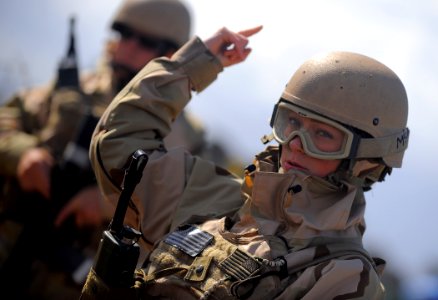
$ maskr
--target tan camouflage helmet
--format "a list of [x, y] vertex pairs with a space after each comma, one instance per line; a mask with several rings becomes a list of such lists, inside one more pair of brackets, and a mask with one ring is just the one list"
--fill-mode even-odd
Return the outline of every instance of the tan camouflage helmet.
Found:
[[408, 145], [409, 131], [407, 127], [408, 107], [408, 101], [406, 91], [399, 77], [391, 70], [381, 63], [367, 56], [349, 52], [333, 52], [317, 56], [307, 61], [299, 67], [286, 86], [279, 103], [284, 101], [305, 109], [350, 128], [354, 134], [354, 138], [348, 158], [358, 159], [381, 158], [388, 167], [401, 167], [404, 152]]
[[178, 47], [182, 46], [189, 39], [191, 28], [191, 19], [189, 10], [181, 1], [175, 0], [125, 0], [115, 15], [112, 24], [112, 28], [115, 29], [120, 25], [128, 27], [144, 35], [167, 40], [173, 43]]

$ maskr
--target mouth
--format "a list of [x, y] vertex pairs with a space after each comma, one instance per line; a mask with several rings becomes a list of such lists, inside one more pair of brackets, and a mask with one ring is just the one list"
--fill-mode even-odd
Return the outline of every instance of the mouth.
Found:
[[286, 161], [284, 166], [282, 167], [287, 171], [288, 171], [292, 169], [304, 171], [305, 171], [309, 170], [305, 167], [301, 165], [296, 162], [290, 161]]

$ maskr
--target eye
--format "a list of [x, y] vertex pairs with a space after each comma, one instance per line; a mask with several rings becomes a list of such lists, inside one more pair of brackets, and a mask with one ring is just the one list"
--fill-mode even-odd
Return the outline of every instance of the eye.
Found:
[[316, 132], [316, 134], [317, 136], [329, 139], [333, 139], [334, 138], [332, 134], [331, 133], [327, 131], [322, 129], [318, 129]]
[[299, 128], [301, 127], [301, 123], [297, 118], [293, 116], [289, 116], [288, 120], [288, 124], [294, 128]]

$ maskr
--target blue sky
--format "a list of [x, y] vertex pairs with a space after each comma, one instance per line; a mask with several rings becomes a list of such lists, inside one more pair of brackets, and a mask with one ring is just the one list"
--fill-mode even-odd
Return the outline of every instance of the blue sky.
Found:
[[[384, 63], [396, 72], [405, 84], [410, 103], [408, 126], [411, 130], [411, 139], [402, 169], [396, 169], [388, 179], [366, 194], [368, 201], [365, 243], [386, 257], [390, 268], [409, 278], [413, 278], [425, 272], [430, 264], [438, 264], [438, 217], [437, 142], [435, 133], [438, 111], [438, 23], [438, 1], [432, 0], [406, 1], [386, 0], [353, 1], [349, 0], [309, 0], [305, 1], [283, 0], [264, 1], [254, 0], [187, 0], [195, 19], [193, 33], [204, 38], [223, 26], [238, 30], [261, 24], [265, 27], [250, 43], [253, 52], [246, 62], [225, 70], [211, 87], [194, 97], [188, 108], [204, 122], [210, 138], [224, 141], [232, 152], [245, 162], [250, 162], [254, 154], [263, 148], [258, 138], [269, 131], [268, 121], [274, 104], [292, 73], [304, 60], [317, 53], [332, 50], [354, 51], [370, 56]], [[77, 45], [82, 69], [92, 69], [101, 53], [103, 43], [109, 35], [107, 29], [110, 18], [119, 4], [117, 0], [70, 1], [48, 0], [6, 0], [0, 2], [0, 36], [2, 48], [0, 52], [0, 80], [9, 84], [10, 90], [0, 91], [0, 97], [10, 94], [14, 88], [46, 83], [54, 74], [57, 63], [66, 50], [68, 16], [74, 13], [77, 17]]]

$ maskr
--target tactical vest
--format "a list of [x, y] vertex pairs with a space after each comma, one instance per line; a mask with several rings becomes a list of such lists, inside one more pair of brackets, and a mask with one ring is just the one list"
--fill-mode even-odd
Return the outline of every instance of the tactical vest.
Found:
[[[136, 285], [141, 291], [141, 295], [163, 299], [274, 299], [289, 285], [293, 283], [304, 269], [317, 265], [335, 258], [341, 258], [346, 259], [359, 258], [366, 264], [376, 269], [375, 261], [370, 257], [364, 249], [355, 245], [336, 245], [332, 247], [333, 251], [307, 262], [298, 261], [294, 258], [295, 252], [270, 260], [253, 256], [242, 250], [221, 233], [202, 230], [197, 225], [184, 225], [166, 236], [157, 246], [150, 256], [146, 268], [138, 270], [136, 275], [137, 279]], [[228, 223], [228, 219], [216, 220], [223, 224]]]

